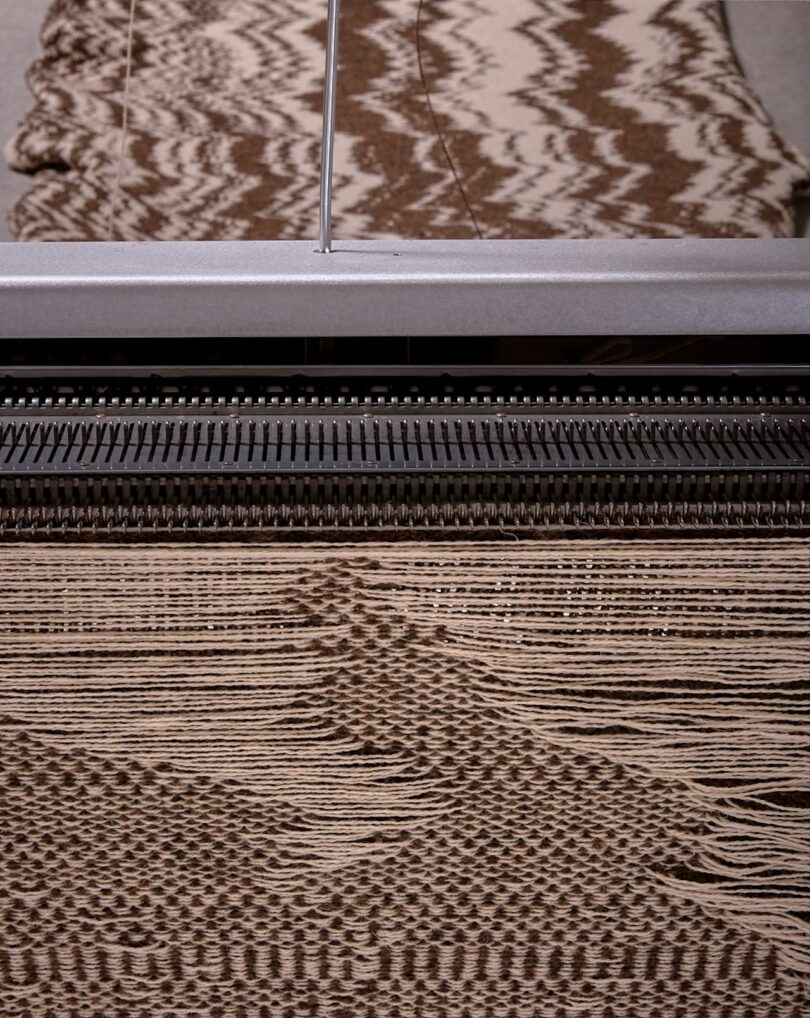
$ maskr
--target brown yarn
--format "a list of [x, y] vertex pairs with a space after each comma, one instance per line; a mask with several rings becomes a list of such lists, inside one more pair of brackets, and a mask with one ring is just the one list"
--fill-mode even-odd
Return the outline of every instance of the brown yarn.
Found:
[[440, 1018], [687, 1015], [800, 1017], [808, 1009], [808, 813], [797, 793], [807, 786], [808, 541], [762, 540], [393, 545], [1, 545], [0, 686], [2, 876], [0, 1014], [9, 1018], [130, 1016]]
[[[810, 161], [782, 140], [741, 74], [715, 0], [442, 0], [419, 9], [416, 0], [359, 0], [342, 7], [340, 92], [335, 170], [335, 227], [340, 238], [470, 238], [784, 237], [794, 235], [794, 192], [810, 180]], [[27, 75], [35, 101], [5, 151], [13, 167], [32, 175], [31, 186], [11, 213], [10, 226], [20, 240], [107, 240], [142, 240], [312, 239], [317, 229], [326, 0], [234, 0], [216, 3], [185, 0], [137, 0], [137, 30], [128, 61], [121, 58], [130, 0], [54, 0], [42, 32], [43, 52]]]

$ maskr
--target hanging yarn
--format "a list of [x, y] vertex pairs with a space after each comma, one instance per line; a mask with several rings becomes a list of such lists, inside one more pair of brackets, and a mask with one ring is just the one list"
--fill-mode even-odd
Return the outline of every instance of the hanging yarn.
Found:
[[176, 1014], [318, 1013], [410, 1018], [425, 1015], [534, 1018], [579, 1013], [596, 1016], [803, 1014], [810, 1003], [808, 912], [808, 706], [810, 544], [806, 539], [604, 540], [337, 545], [1, 545], [0, 732], [3, 742], [0, 812], [8, 902], [0, 963], [0, 1011], [44, 1015], [45, 1002], [60, 1001], [60, 1017], [112, 1014], [132, 997], [151, 1018]]

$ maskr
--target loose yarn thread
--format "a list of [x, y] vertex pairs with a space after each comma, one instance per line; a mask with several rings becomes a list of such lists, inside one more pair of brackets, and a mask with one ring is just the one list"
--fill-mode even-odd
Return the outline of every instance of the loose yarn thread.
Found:
[[114, 183], [111, 194], [108, 224], [107, 241], [114, 240], [115, 224], [120, 197], [129, 131], [129, 115], [132, 72], [135, 22], [137, 0], [130, 0], [127, 29], [124, 84], [122, 104], [120, 135], [120, 141]]
[[[808, 812], [800, 796], [808, 784], [808, 705], [810, 544], [801, 538], [721, 541], [536, 543], [427, 545], [301, 546], [0, 547], [4, 620], [0, 652], [0, 715], [51, 745], [151, 767], [169, 764], [183, 772], [234, 783], [247, 797], [273, 801], [296, 817], [276, 839], [285, 862], [275, 881], [389, 856], [414, 832], [440, 837], [466, 802], [454, 789], [455, 775], [474, 765], [453, 760], [455, 742], [478, 728], [483, 764], [488, 741], [572, 754], [599, 775], [618, 767], [642, 780], [657, 779], [692, 827], [659, 834], [678, 842], [693, 876], [663, 867], [648, 872], [658, 891], [699, 907], [777, 946], [782, 961], [797, 973], [810, 974], [810, 944], [802, 914], [810, 910]], [[64, 593], [53, 595], [53, 575], [67, 576]], [[367, 698], [359, 714], [348, 701]]]

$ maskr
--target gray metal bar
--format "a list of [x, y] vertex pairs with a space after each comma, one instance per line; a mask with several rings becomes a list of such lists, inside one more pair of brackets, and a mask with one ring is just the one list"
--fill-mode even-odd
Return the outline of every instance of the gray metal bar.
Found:
[[310, 242], [106, 243], [0, 244], [0, 338], [393, 336], [548, 335], [698, 335], [804, 333], [810, 330], [810, 240], [567, 240], [563, 241], [347, 241], [333, 257], [323, 258]]
[[321, 169], [319, 249], [321, 253], [332, 253], [332, 195], [338, 59], [340, 6], [340, 0], [329, 0], [327, 32], [326, 61]]

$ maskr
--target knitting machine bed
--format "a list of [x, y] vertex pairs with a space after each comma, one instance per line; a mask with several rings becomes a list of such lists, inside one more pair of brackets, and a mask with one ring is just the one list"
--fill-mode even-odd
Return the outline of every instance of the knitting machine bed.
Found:
[[[19, 339], [0, 388], [0, 530], [20, 535], [253, 533], [262, 535], [379, 532], [502, 532], [506, 526], [534, 536], [550, 530], [795, 531], [810, 523], [807, 373], [800, 365], [767, 365], [789, 346], [791, 362], [801, 358], [790, 337], [810, 322], [810, 245], [783, 241], [383, 242], [350, 244], [326, 256], [307, 244], [16, 245], [0, 282], [3, 335]], [[640, 342], [657, 335], [713, 338], [726, 351], [719, 364], [668, 378], [663, 367], [651, 366], [628, 387], [594, 367], [551, 386], [560, 337], [636, 336]], [[341, 342], [366, 336], [381, 363], [401, 341], [457, 345], [416, 383], [406, 384], [412, 366], [367, 367], [362, 379], [333, 363], [312, 380], [310, 365], [273, 368], [302, 339], [319, 343], [327, 358]], [[522, 343], [531, 364], [514, 368], [511, 382], [475, 360], [482, 336]], [[121, 337], [122, 355], [69, 358], [80, 344], [66, 344], [62, 369], [52, 359], [62, 337]], [[216, 336], [225, 351], [195, 378], [195, 336], [199, 352]], [[734, 352], [758, 345], [760, 365], [733, 368]], [[148, 359], [141, 348], [163, 337], [173, 338]], [[238, 367], [249, 340], [253, 336], [253, 367]], [[444, 365], [467, 361], [467, 370], [454, 375]]]
[[[352, 388], [292, 399], [250, 395], [221, 381], [219, 398], [116, 392], [70, 397], [39, 382], [20, 398], [13, 375], [0, 414], [0, 526], [14, 533], [151, 530], [322, 530], [525, 527], [536, 533], [541, 526], [733, 526], [793, 529], [808, 523], [804, 499], [810, 477], [806, 392], [783, 381], [755, 398], [756, 385], [718, 400], [695, 385], [687, 398], [648, 392], [627, 399], [589, 388], [589, 396], [544, 396], [538, 378], [508, 398], [461, 391], [441, 398], [358, 395]], [[804, 332], [810, 319], [810, 247], [786, 240], [435, 241], [332, 242], [331, 208], [340, 2], [329, 0], [322, 155], [319, 242], [23, 245], [2, 250], [0, 337], [36, 340], [66, 338], [259, 337], [269, 346], [298, 337], [517, 337], [620, 335], [786, 335]]]
[[119, 471], [131, 476], [176, 474], [261, 476], [267, 474], [419, 474], [426, 471], [453, 474], [481, 471], [514, 474], [579, 470], [596, 473], [718, 471], [781, 473], [803, 467], [810, 456], [810, 422], [804, 402], [739, 401], [715, 403], [691, 400], [597, 402], [596, 398], [547, 402], [531, 399], [411, 399], [330, 399], [190, 400], [118, 400], [26, 402], [6, 408], [0, 419], [0, 469], [21, 476], [96, 476]]
[[[801, 367], [726, 369], [640, 368], [633, 384], [611, 369], [525, 369], [520, 378], [480, 366], [466, 374], [415, 377], [378, 370], [375, 376], [340, 378], [340, 370], [314, 377], [252, 373], [195, 376], [194, 368], [148, 373], [130, 364], [128, 378], [107, 367], [68, 378], [63, 370], [32, 365], [9, 372], [0, 390], [0, 528], [20, 535], [235, 532], [272, 535], [335, 532], [502, 531], [505, 526], [536, 535], [550, 529], [722, 530], [755, 528], [794, 532], [810, 523], [810, 414], [807, 407], [807, 374]], [[266, 396], [267, 388], [282, 388], [295, 395]], [[389, 390], [386, 395], [371, 395], [368, 388]]]

